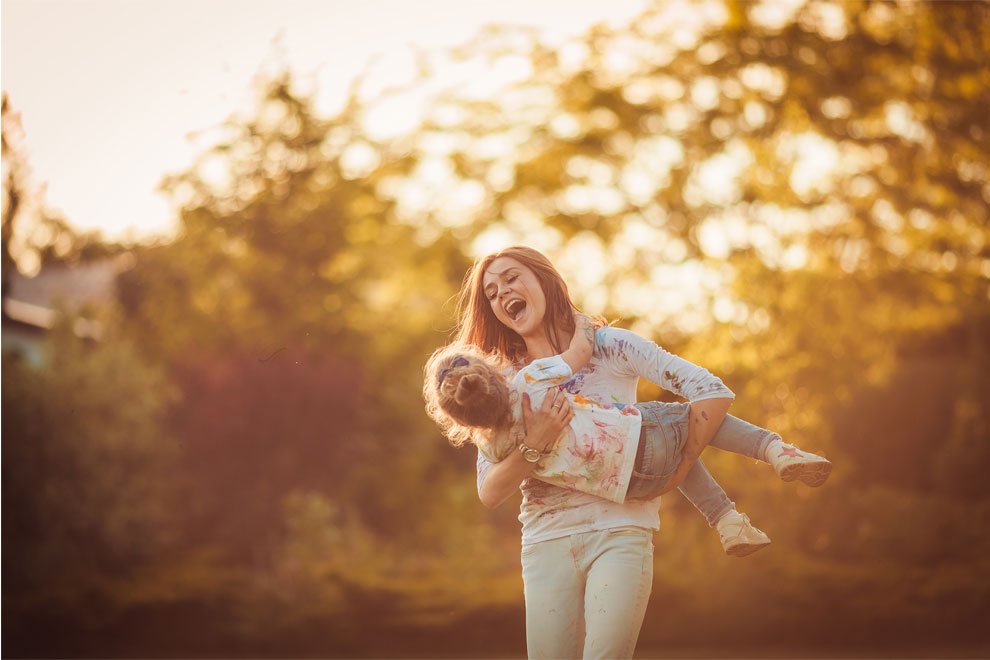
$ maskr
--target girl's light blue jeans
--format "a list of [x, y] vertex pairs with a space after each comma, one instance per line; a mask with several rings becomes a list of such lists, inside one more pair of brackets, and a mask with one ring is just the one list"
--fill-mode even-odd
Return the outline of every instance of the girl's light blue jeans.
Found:
[[[643, 422], [638, 453], [631, 483], [626, 498], [648, 498], [663, 488], [672, 476], [681, 459], [681, 454], [688, 435], [689, 403], [666, 403], [653, 401], [635, 404], [642, 416]], [[772, 440], [780, 437], [776, 433], [749, 423], [731, 415], [727, 415], [711, 441], [710, 446], [765, 462], [765, 450]], [[679, 490], [705, 517], [712, 527], [721, 516], [734, 508], [734, 504], [710, 474], [699, 459], [688, 473]]]

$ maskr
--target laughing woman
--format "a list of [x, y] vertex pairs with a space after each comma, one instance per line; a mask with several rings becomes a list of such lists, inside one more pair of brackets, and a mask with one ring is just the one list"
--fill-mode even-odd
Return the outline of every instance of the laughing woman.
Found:
[[[499, 506], [519, 487], [523, 495], [519, 519], [522, 523], [522, 564], [526, 609], [528, 654], [532, 658], [631, 658], [652, 587], [654, 531], [659, 529], [659, 499], [617, 503], [530, 477], [537, 463], [528, 462], [522, 452], [514, 452], [496, 464], [478, 454], [478, 493], [486, 507]], [[460, 294], [458, 340], [497, 356], [509, 370], [562, 352], [575, 332], [574, 307], [561, 276], [545, 256], [527, 247], [512, 247], [478, 260], [466, 278]], [[561, 387], [569, 392], [603, 404], [635, 402], [637, 380], [642, 377], [692, 401], [687, 442], [707, 445], [722, 423], [734, 394], [707, 371], [667, 352], [655, 344], [623, 329], [606, 327], [598, 332], [598, 344], [589, 363]], [[526, 447], [547, 450], [570, 418], [568, 407], [547, 394], [539, 413], [526, 411]], [[746, 525], [725, 493], [715, 485], [707, 501], [693, 502], [712, 524], [726, 528], [726, 533], [746, 533]], [[700, 462], [685, 478], [712, 481]]]

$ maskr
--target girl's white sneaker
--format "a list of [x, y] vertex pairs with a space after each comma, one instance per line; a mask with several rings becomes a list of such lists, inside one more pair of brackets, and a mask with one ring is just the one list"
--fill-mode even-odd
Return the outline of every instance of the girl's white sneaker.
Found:
[[751, 554], [765, 547], [771, 543], [770, 538], [763, 532], [751, 524], [748, 516], [733, 510], [723, 516], [717, 521], [716, 526], [724, 550], [727, 555], [741, 557]]
[[782, 480], [786, 482], [797, 480], [811, 487], [817, 487], [823, 485], [828, 478], [832, 469], [832, 464], [825, 458], [802, 450], [792, 445], [780, 443], [767, 450], [768, 461]]

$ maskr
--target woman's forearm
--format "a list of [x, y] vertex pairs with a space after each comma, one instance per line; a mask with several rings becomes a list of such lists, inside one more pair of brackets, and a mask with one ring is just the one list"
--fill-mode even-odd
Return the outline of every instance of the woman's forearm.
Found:
[[716, 398], [690, 403], [688, 436], [680, 457], [680, 462], [669, 480], [662, 490], [650, 495], [651, 499], [669, 492], [680, 486], [706, 446], [710, 443], [721, 424], [733, 400], [729, 398]]
[[518, 490], [521, 483], [534, 469], [537, 464], [526, 461], [521, 452], [515, 450], [501, 462], [492, 464], [484, 478], [479, 489], [479, 497], [484, 505], [490, 509], [496, 508], [508, 499], [512, 494]]
[[[533, 411], [528, 393], [523, 394], [523, 416], [526, 434], [522, 444], [544, 455], [551, 450], [574, 415], [573, 409], [563, 393], [555, 388], [546, 393], [543, 403], [538, 411]], [[489, 508], [494, 508], [500, 505], [519, 487], [521, 483], [540, 463], [528, 462], [521, 451], [513, 451], [500, 462], [492, 464], [479, 487], [479, 497], [484, 505]]]
[[694, 461], [700, 456], [702, 451], [711, 441], [724, 419], [733, 400], [729, 398], [716, 398], [691, 402], [689, 412], [689, 428], [688, 437], [682, 452], [682, 461]]

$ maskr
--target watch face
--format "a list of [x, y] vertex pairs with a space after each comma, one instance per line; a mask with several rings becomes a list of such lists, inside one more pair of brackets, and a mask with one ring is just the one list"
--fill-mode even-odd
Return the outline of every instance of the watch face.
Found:
[[523, 453], [525, 459], [529, 462], [537, 462], [540, 458], [540, 453], [536, 450], [531, 448], [527, 448]]

